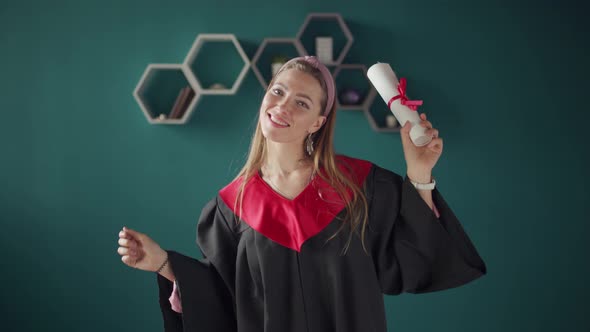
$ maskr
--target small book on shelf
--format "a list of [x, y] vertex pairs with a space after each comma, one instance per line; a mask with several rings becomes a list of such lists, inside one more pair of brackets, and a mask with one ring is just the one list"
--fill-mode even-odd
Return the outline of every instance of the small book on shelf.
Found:
[[188, 106], [187, 100], [191, 100], [191, 94], [194, 94], [194, 92], [189, 85], [180, 90], [178, 95], [168, 117], [169, 119], [173, 119], [180, 118], [183, 112], [184, 107]]
[[190, 87], [189, 90], [188, 95], [184, 98], [180, 107], [179, 113], [177, 116], [177, 118], [182, 118], [184, 115], [194, 96], [195, 96], [195, 92]]

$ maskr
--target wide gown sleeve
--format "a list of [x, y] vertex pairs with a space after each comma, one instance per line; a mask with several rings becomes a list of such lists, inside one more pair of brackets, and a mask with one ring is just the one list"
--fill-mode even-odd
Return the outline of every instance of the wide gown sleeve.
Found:
[[379, 281], [383, 293], [392, 295], [404, 292], [413, 293], [426, 293], [461, 286], [480, 277], [486, 273], [486, 266], [468, 237], [464, 231], [462, 226], [437, 189], [433, 190], [433, 201], [440, 214], [438, 219], [408, 179], [377, 166], [373, 166], [366, 185], [369, 208], [369, 231], [371, 242], [371, 251]]
[[173, 283], [158, 274], [157, 278], [159, 289], [159, 301], [164, 321], [165, 332], [185, 332], [189, 331], [208, 332], [233, 332], [237, 330], [235, 308], [235, 262], [237, 242], [236, 234], [231, 226], [225, 206], [217, 197], [204, 207], [198, 222], [197, 243], [203, 255], [203, 259], [198, 260], [173, 251], [168, 251], [169, 263], [177, 281], [183, 313], [178, 313], [172, 310], [169, 298], [173, 288]]

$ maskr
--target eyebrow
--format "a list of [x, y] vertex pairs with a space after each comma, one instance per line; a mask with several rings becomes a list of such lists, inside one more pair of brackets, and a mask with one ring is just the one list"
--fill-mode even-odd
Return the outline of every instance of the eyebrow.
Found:
[[[299, 93], [295, 95], [298, 96], [308, 99], [313, 105], [313, 101], [308, 95], [301, 93]], [[280, 83], [275, 83], [275, 85], [278, 85], [282, 87], [283, 88], [288, 91], [289, 89], [284, 84]]]

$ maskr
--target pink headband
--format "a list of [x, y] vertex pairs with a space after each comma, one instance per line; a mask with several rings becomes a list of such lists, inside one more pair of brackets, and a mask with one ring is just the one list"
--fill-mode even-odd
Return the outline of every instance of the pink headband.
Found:
[[303, 56], [294, 58], [286, 62], [283, 66], [284, 67], [288, 64], [300, 60], [307, 62], [315, 68], [319, 70], [326, 85], [327, 93], [327, 101], [325, 113], [323, 114], [327, 116], [332, 108], [334, 102], [335, 94], [335, 83], [329, 69], [314, 56]]

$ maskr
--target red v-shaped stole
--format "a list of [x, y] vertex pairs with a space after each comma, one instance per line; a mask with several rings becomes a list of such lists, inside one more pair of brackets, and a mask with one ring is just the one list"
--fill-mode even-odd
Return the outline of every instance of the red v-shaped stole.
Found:
[[[221, 198], [230, 209], [252, 228], [273, 241], [299, 252], [304, 242], [317, 234], [327, 226], [345, 207], [345, 203], [330, 185], [319, 176], [315, 176], [313, 180], [308, 184], [298, 196], [290, 200], [275, 192], [257, 173], [249, 180], [244, 189], [242, 212], [234, 211], [241, 178], [233, 181], [219, 192]], [[362, 186], [372, 166], [368, 161], [341, 156], [337, 156], [337, 162], [340, 170], [354, 180], [357, 185]]]

